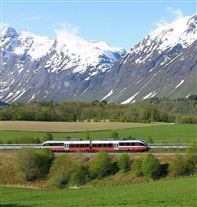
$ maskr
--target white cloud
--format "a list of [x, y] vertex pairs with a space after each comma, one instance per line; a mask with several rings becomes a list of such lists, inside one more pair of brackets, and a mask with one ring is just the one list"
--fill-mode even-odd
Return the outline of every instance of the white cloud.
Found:
[[[167, 8], [166, 9], [169, 14], [169, 16], [163, 17], [155, 23], [155, 25], [157, 28], [160, 27], [164, 26], [170, 23], [171, 22], [181, 18], [184, 16], [181, 10], [180, 9], [176, 9], [169, 7]], [[171, 14], [172, 16], [174, 17], [170, 18]]]
[[159, 20], [155, 23], [156, 27], [161, 27], [167, 25], [169, 22], [165, 19], [164, 18]]
[[69, 23], [63, 22], [56, 25], [55, 33], [57, 34], [62, 33], [66, 33], [71, 35], [75, 35], [79, 34], [79, 28]]
[[174, 20], [180, 19], [181, 18], [184, 16], [181, 10], [180, 9], [168, 8], [167, 9], [168, 11], [174, 15]]

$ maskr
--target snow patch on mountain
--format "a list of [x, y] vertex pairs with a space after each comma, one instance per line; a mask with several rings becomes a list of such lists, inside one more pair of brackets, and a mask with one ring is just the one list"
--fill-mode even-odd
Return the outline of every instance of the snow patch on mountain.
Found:
[[136, 93], [132, 96], [126, 100], [121, 103], [122, 104], [128, 104], [140, 93], [138, 92]]
[[143, 97], [143, 100], [150, 98], [153, 98], [157, 93], [155, 90], [154, 92], [150, 92], [150, 93]]
[[182, 80], [176, 85], [175, 89], [176, 89], [181, 86], [184, 82], [184, 80]]
[[[169, 24], [160, 27], [156, 29], [152, 32], [133, 48], [130, 50], [129, 54], [134, 54], [138, 56], [134, 60], [136, 64], [142, 64], [146, 62], [151, 60], [151, 58], [156, 51], [160, 54], [164, 51], [168, 50], [179, 44], [184, 48], [185, 48], [191, 45], [197, 38], [197, 14], [194, 14], [196, 15], [183, 17]], [[162, 66], [168, 60], [168, 56], [161, 64]]]
[[110, 96], [114, 93], [112, 89], [107, 95], [103, 97], [100, 101], [102, 101], [109, 97]]

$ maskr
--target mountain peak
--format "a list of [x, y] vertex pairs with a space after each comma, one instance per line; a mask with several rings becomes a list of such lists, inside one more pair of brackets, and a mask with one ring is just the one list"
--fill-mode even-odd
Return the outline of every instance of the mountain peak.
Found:
[[17, 34], [16, 30], [12, 27], [5, 27], [2, 32], [2, 36], [5, 38], [11, 37], [12, 38], [16, 36]]

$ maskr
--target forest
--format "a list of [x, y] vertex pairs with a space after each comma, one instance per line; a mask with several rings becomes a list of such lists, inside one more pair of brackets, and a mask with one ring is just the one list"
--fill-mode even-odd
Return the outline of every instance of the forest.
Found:
[[68, 122], [85, 121], [91, 121], [98, 122], [102, 121], [121, 122], [144, 122], [148, 123], [152, 122], [183, 123], [197, 123], [197, 96], [190, 96], [189, 98], [185, 99], [170, 100], [165, 98], [163, 99], [154, 98], [130, 105], [110, 104], [105, 101], [100, 102], [96, 100], [91, 102], [72, 102], [74, 101], [59, 103], [51, 101], [47, 102], [16, 103], [13, 103], [8, 105], [4, 105], [0, 107], [0, 120], [15, 120], [38, 121], [64, 121]]

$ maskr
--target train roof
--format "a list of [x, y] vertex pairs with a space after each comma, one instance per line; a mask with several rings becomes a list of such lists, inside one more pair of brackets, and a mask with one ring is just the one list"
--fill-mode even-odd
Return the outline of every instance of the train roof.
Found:
[[[131, 142], [139, 142], [146, 143], [142, 140], [120, 140], [122, 139], [116, 140], [109, 140], [103, 139], [105, 140], [91, 140], [92, 143], [111, 143], [126, 142], [124, 143]], [[73, 143], [90, 143], [90, 140], [61, 140], [63, 141], [49, 140], [51, 141], [47, 141], [43, 143], [66, 143], [64, 144]]]

